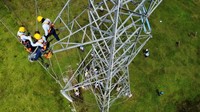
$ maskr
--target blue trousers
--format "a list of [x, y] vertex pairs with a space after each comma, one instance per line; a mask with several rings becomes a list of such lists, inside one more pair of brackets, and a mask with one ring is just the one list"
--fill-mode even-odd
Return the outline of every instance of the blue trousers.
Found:
[[56, 33], [55, 29], [52, 27], [50, 32], [47, 37], [47, 38], [52, 35], [54, 36], [54, 39], [55, 37], [58, 42], [60, 40], [57, 34]]
[[42, 55], [42, 50], [41, 52], [42, 48], [39, 47], [35, 53], [34, 55], [36, 55], [31, 59], [35, 61], [39, 59], [37, 58], [40, 58]]

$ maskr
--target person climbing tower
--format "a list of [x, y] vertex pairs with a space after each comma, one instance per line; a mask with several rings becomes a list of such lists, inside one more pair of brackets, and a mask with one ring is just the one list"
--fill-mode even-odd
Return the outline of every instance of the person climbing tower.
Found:
[[19, 27], [19, 29], [17, 33], [17, 36], [19, 40], [25, 47], [28, 52], [32, 52], [34, 49], [33, 45], [32, 47], [31, 44], [31, 40], [32, 42], [31, 36], [26, 36], [26, 28], [24, 26], [20, 26], [22, 27]]
[[38, 58], [41, 58], [42, 60], [41, 55], [42, 57], [42, 52], [43, 52], [47, 49], [46, 46], [45, 40], [44, 37], [42, 37], [39, 33], [35, 33], [37, 34], [34, 34], [34, 39], [35, 37], [36, 41], [34, 44], [32, 41], [30, 41], [32, 46], [37, 48], [35, 50], [32, 54], [30, 54], [28, 58], [31, 62], [34, 61], [38, 60]]
[[55, 28], [54, 30], [54, 26], [50, 20], [51, 19], [45, 18], [41, 17], [43, 16], [38, 16], [37, 19], [37, 21], [42, 23], [42, 27], [45, 33], [44, 35], [46, 38], [47, 40], [49, 36], [53, 35], [56, 39], [58, 42], [60, 40], [57, 34], [56, 33]]
[[39, 33], [35, 33], [34, 37], [36, 40], [36, 41], [34, 44], [33, 41], [30, 41], [32, 46], [37, 48], [35, 50], [32, 54], [31, 53], [28, 57], [29, 61], [34, 62], [32, 61], [36, 61], [40, 58], [41, 58], [43, 62], [42, 56], [43, 56], [48, 59], [51, 58], [52, 54], [53, 55], [51, 50], [48, 49], [49, 45], [49, 42], [46, 41], [45, 37], [40, 35]]

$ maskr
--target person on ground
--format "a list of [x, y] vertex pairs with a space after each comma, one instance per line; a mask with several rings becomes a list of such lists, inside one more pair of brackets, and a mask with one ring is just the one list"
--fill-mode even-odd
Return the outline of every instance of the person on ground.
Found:
[[144, 55], [145, 57], [149, 57], [150, 54], [148, 49], [145, 49], [144, 51]]
[[159, 92], [159, 96], [161, 96], [165, 94], [163, 93], [165, 92], [161, 91]]
[[44, 35], [46, 38], [47, 40], [49, 36], [53, 35], [56, 39], [58, 42], [60, 40], [57, 34], [56, 33], [55, 28], [54, 30], [54, 26], [50, 20], [51, 19], [45, 18], [41, 17], [43, 16], [38, 16], [37, 19], [37, 21], [42, 23], [42, 27], [45, 33]]

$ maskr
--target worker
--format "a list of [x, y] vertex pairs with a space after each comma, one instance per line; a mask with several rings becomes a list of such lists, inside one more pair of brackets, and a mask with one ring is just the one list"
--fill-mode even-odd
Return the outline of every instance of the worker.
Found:
[[43, 16], [38, 16], [37, 19], [37, 21], [42, 23], [42, 27], [45, 33], [44, 35], [46, 38], [47, 40], [48, 38], [48, 37], [52, 35], [53, 33], [53, 35], [56, 39], [58, 42], [60, 40], [57, 34], [56, 33], [55, 28], [54, 30], [54, 26], [50, 20], [51, 19], [45, 18], [41, 17]]
[[75, 89], [74, 87], [74, 92], [76, 93], [74, 93], [76, 97], [77, 95], [77, 98], [80, 94], [78, 87], [76, 87]]
[[144, 51], [144, 55], [145, 57], [149, 57], [150, 54], [148, 49], [145, 49]]
[[26, 30], [25, 27], [21, 26], [20, 28], [19, 26], [19, 29], [17, 33], [17, 37], [18, 37], [20, 42], [25, 46], [27, 51], [30, 52], [31, 52], [35, 49], [31, 46], [30, 41], [32, 41], [31, 38], [31, 36], [26, 36], [25, 34]]
[[46, 49], [46, 45], [45, 41], [46, 41], [43, 36], [42, 37], [39, 33], [35, 33], [37, 34], [34, 34], [34, 38], [37, 40], [36, 43], [34, 43], [31, 41], [30, 41], [32, 46], [37, 48], [35, 50], [29, 57], [29, 59], [31, 62], [34, 61], [38, 60], [38, 58], [39, 58], [43, 59], [41, 57], [43, 53], [47, 48]]

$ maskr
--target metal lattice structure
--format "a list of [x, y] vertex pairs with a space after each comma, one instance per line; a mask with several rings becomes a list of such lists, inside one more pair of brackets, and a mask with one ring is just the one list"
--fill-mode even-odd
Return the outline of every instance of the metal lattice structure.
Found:
[[[73, 102], [73, 98], [70, 96], [70, 92], [82, 88], [89, 88], [94, 95], [98, 104], [99, 108], [102, 112], [109, 111], [110, 106], [112, 105], [115, 100], [121, 97], [130, 97], [132, 96], [130, 88], [129, 71], [129, 67], [128, 67], [131, 62], [143, 47], [150, 38], [152, 37], [150, 24], [148, 18], [157, 7], [163, 0], [88, 0], [88, 6], [79, 14], [71, 20], [69, 19], [70, 11], [70, 5], [73, 4], [72, 0], [68, 0], [64, 7], [58, 15], [54, 22], [56, 25], [62, 28], [64, 37], [60, 41], [53, 44], [50, 46], [55, 54], [64, 51], [74, 48], [91, 45], [90, 49], [85, 57], [79, 65], [77, 69], [71, 76], [66, 79], [65, 84], [62, 88], [61, 93], [71, 102]], [[77, 82], [77, 78], [82, 79]], [[74, 41], [75, 37], [78, 41]], [[83, 23], [83, 18], [85, 20]]]
[[[89, 89], [94, 95], [99, 108], [103, 112], [107, 112], [116, 99], [123, 97], [131, 97], [132, 95], [130, 88], [129, 71], [129, 65], [131, 62], [151, 37], [151, 27], [148, 18], [162, 1], [163, 0], [88, 0], [87, 6], [82, 9], [82, 12], [76, 12], [78, 13], [75, 17], [70, 17], [75, 7], [70, 7], [77, 3], [72, 0], [67, 0], [67, 1], [63, 8], [55, 19], [54, 24], [60, 29], [60, 41], [53, 43], [52, 42], [50, 47], [55, 55], [48, 61], [50, 67], [46, 68], [44, 63], [39, 62], [45, 69], [56, 81], [62, 87], [61, 93], [71, 102], [75, 102], [74, 96], [71, 94], [79, 95], [81, 90]], [[84, 57], [78, 65], [77, 69], [74, 71], [65, 66], [66, 64], [64, 51], [68, 51], [78, 47], [85, 48], [85, 53]], [[1, 23], [15, 36], [1, 19]], [[37, 0], [35, 0], [36, 14], [37, 16]], [[64, 68], [68, 70], [62, 70]]]

